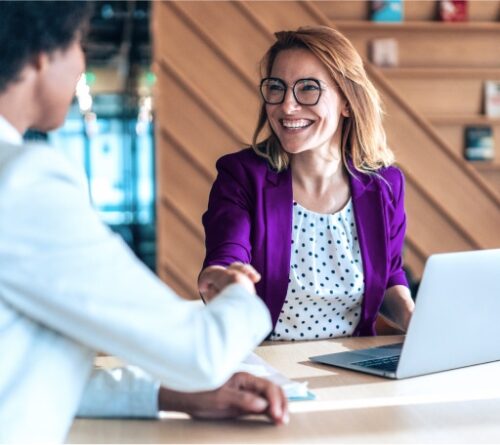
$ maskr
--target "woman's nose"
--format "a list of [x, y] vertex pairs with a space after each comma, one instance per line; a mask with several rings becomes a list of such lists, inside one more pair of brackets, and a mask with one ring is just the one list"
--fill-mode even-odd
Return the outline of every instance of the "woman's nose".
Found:
[[288, 88], [285, 94], [285, 96], [282, 104], [281, 105], [284, 112], [288, 113], [295, 110], [300, 109], [301, 106], [297, 101], [295, 97], [291, 88]]

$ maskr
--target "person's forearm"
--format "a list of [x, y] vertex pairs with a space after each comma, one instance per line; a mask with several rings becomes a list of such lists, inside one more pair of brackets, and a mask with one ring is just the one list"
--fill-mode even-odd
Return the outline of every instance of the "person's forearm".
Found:
[[380, 311], [382, 315], [399, 328], [405, 332], [407, 331], [414, 307], [414, 303], [409, 290], [406, 286], [396, 285], [386, 290], [383, 303]]

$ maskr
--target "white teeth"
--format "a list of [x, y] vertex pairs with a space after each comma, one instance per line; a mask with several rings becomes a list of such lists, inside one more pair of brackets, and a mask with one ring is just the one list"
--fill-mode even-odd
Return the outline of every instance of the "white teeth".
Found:
[[282, 125], [287, 128], [302, 128], [306, 127], [311, 124], [311, 120], [301, 119], [295, 120], [283, 119], [282, 121]]

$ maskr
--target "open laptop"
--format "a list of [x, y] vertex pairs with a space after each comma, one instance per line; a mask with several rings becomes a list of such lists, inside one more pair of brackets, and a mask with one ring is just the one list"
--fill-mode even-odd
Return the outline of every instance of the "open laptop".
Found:
[[426, 263], [424, 272], [417, 296], [415, 309], [404, 342], [385, 346], [360, 350], [310, 357], [311, 361], [395, 379], [400, 379], [500, 360], [500, 249], [439, 254], [430, 256]]

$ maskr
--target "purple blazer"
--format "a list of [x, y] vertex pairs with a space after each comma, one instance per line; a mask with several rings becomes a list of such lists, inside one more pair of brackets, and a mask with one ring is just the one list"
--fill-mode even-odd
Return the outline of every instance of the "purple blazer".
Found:
[[[251, 148], [224, 156], [216, 164], [218, 175], [210, 193], [208, 209], [202, 217], [206, 238], [206, 255], [203, 266], [218, 265], [226, 266], [235, 261], [252, 264], [262, 277], [256, 288], [258, 294], [269, 308], [275, 326], [286, 297], [290, 269], [293, 203], [292, 183], [290, 169], [278, 173], [271, 168], [266, 160], [256, 155]], [[406, 217], [404, 207], [404, 178], [402, 172], [393, 166], [379, 170], [380, 177], [358, 173], [350, 178], [350, 187], [363, 264], [365, 287], [360, 321], [354, 332], [354, 336], [376, 335], [374, 325], [386, 289], [397, 284], [408, 286], [405, 274], [402, 268], [402, 250], [406, 227]]]

